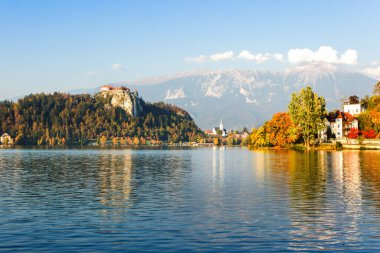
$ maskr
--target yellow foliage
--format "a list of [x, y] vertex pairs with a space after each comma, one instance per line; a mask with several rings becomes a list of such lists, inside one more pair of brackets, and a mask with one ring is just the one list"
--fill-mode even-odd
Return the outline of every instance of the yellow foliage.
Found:
[[103, 146], [107, 141], [107, 137], [105, 136], [101, 136], [100, 138], [100, 142]]

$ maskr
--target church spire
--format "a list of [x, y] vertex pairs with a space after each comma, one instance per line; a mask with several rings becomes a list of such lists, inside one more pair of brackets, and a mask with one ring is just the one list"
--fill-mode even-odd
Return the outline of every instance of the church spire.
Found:
[[224, 127], [221, 119], [220, 126], [220, 130], [224, 131], [222, 130], [224, 130]]

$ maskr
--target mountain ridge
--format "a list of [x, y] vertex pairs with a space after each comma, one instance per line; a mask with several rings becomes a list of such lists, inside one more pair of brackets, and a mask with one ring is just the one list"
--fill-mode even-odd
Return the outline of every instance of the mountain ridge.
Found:
[[[112, 83], [112, 85], [125, 85], [132, 89], [136, 89], [146, 98], [151, 101], [163, 101], [177, 105], [188, 111], [201, 128], [208, 129], [217, 124], [222, 120], [229, 129], [247, 127], [252, 127], [260, 125], [270, 118], [273, 113], [286, 110], [292, 93], [306, 86], [310, 86], [318, 93], [326, 98], [327, 106], [329, 110], [340, 108], [342, 98], [354, 95], [361, 97], [371, 94], [376, 80], [359, 73], [340, 69], [336, 66], [328, 64], [311, 64], [302, 66], [294, 66], [282, 71], [261, 70], [253, 69], [240, 70], [236, 69], [222, 70], [203, 70], [177, 74], [150, 80], [149, 84], [128, 82], [118, 83]], [[99, 88], [86, 90], [89, 93], [95, 93]]]

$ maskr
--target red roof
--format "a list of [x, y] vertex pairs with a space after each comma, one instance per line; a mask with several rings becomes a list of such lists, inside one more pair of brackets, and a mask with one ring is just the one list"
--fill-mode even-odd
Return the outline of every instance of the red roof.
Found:
[[327, 117], [330, 122], [333, 121], [335, 121], [335, 119], [340, 118], [341, 118], [343, 122], [344, 121], [350, 122], [356, 119], [354, 116], [346, 112], [337, 111], [335, 114], [331, 115], [331, 114]]

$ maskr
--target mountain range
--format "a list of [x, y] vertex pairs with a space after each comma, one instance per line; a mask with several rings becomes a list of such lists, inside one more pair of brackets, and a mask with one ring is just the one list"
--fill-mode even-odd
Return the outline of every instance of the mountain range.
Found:
[[[329, 110], [341, 108], [343, 98], [353, 95], [361, 97], [372, 94], [372, 90], [376, 80], [359, 73], [342, 70], [333, 65], [325, 64], [311, 64], [303, 66], [297, 66], [281, 71], [239, 70], [207, 71], [199, 71], [148, 79], [138, 82], [112, 84], [116, 86], [126, 85], [132, 90], [137, 89], [140, 95], [151, 101], [164, 101], [178, 106], [188, 111], [198, 125], [203, 129], [210, 129], [214, 126], [218, 126], [221, 120], [228, 129], [236, 129], [257, 127], [271, 118], [272, 114], [286, 110], [292, 93], [298, 91], [303, 87], [310, 86], [320, 95], [324, 96]], [[99, 88], [94, 89], [70, 91], [72, 93], [98, 93]]]

